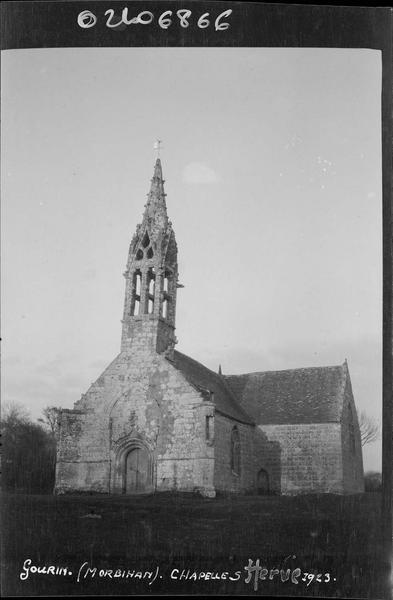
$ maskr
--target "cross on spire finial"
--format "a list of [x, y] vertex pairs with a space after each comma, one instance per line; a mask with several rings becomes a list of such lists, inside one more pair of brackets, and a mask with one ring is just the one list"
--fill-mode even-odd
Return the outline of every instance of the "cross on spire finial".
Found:
[[157, 154], [157, 158], [160, 158], [160, 151], [162, 147], [162, 140], [158, 139], [156, 139], [156, 141], [154, 145], [154, 149], [156, 150]]

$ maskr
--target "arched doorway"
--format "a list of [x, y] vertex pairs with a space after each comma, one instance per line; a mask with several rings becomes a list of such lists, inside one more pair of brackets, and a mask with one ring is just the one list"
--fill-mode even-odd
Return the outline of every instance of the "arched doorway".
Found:
[[124, 465], [125, 466], [124, 475], [124, 492], [127, 494], [143, 493], [149, 491], [149, 483], [150, 463], [148, 451], [145, 447], [135, 447], [127, 453]]
[[269, 476], [266, 470], [262, 469], [258, 472], [257, 481], [257, 490], [259, 495], [264, 495], [269, 494], [270, 489], [269, 482]]

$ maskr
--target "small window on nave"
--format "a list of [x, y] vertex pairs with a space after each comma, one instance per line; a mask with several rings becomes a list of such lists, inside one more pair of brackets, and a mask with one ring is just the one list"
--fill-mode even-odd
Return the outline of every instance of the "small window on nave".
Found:
[[240, 473], [240, 439], [239, 432], [236, 426], [232, 428], [231, 437], [231, 469], [234, 474], [239, 475]]
[[147, 252], [147, 258], [149, 258], [149, 259], [153, 258], [154, 254], [152, 249], [150, 246]]
[[212, 442], [213, 440], [213, 416], [209, 415], [206, 415], [205, 420], [205, 433], [206, 441], [208, 442]]
[[140, 248], [137, 252], [136, 257], [137, 260], [142, 260], [144, 256], [144, 254], [142, 250]]

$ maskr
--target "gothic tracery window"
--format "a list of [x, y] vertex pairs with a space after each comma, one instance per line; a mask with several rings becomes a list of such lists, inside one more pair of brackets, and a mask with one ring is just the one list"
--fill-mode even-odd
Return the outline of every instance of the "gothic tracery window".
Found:
[[154, 256], [154, 252], [152, 247], [150, 238], [148, 232], [146, 231], [142, 239], [141, 245], [138, 250], [136, 254], [136, 260], [142, 260], [146, 257], [151, 260]]
[[233, 473], [239, 475], [240, 473], [240, 439], [239, 432], [236, 426], [232, 428], [231, 437], [231, 469]]

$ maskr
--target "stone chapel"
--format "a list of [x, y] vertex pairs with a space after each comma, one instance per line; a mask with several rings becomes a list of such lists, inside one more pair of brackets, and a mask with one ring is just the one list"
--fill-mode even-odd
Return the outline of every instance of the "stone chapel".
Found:
[[331, 493], [345, 494], [363, 492], [363, 469], [360, 433], [347, 362], [334, 366], [258, 372], [239, 375], [226, 375], [215, 372], [175, 349], [176, 304], [178, 284], [177, 244], [172, 224], [168, 219], [161, 163], [157, 158], [142, 221], [131, 241], [125, 274], [126, 284], [120, 353], [76, 403], [73, 409], [63, 409], [59, 414], [59, 426], [55, 493], [88, 492], [115, 494], [133, 494], [166, 491], [190, 491], [213, 497], [219, 491], [266, 494]]

